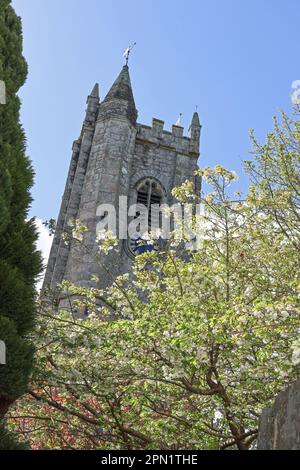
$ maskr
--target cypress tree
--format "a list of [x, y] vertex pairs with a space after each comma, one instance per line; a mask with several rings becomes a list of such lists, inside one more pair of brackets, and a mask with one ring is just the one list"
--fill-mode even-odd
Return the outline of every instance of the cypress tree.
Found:
[[22, 30], [20, 18], [16, 14], [9, 0], [0, 0], [0, 79], [6, 84], [6, 104], [0, 104], [0, 338], [6, 345], [6, 365], [0, 365], [0, 448], [19, 448], [8, 434], [4, 426], [5, 416], [11, 404], [26, 391], [33, 360], [34, 349], [28, 337], [34, 326], [35, 314], [35, 283], [37, 276], [41, 271], [41, 257], [35, 246], [37, 235], [34, 220], [27, 220], [31, 201], [30, 190], [33, 183], [33, 172], [30, 161], [25, 154], [25, 136], [19, 118], [20, 102], [17, 93], [26, 80], [27, 72], [27, 65], [22, 53]]

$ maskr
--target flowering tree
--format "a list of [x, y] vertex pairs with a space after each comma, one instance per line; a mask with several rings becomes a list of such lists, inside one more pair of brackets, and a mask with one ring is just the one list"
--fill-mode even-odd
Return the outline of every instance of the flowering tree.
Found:
[[[254, 160], [246, 163], [252, 183], [247, 198], [229, 192], [236, 175], [220, 167], [198, 171], [210, 186], [212, 191], [202, 197], [203, 210], [194, 222], [201, 226], [201, 243], [196, 252], [184, 253], [181, 243], [172, 240], [158, 251], [151, 251], [136, 257], [133, 280], [124, 275], [118, 278], [106, 293], [96, 288], [84, 289], [62, 283], [70, 301], [70, 311], [54, 311], [42, 303], [36, 338], [39, 348], [35, 371], [27, 398], [21, 401], [11, 415], [10, 424], [29, 440], [33, 448], [138, 449], [217, 449], [234, 448], [246, 450], [255, 446], [259, 417], [262, 409], [270, 404], [277, 393], [297, 377], [300, 352], [298, 340], [300, 322], [299, 317], [300, 181], [299, 177], [300, 123], [284, 115], [281, 123], [275, 122], [275, 127], [263, 146], [254, 140]], [[189, 182], [173, 192], [180, 201], [191, 200]], [[85, 319], [75, 319], [72, 308], [83, 308], [90, 313]], [[114, 243], [111, 239], [101, 244], [100, 250], [114, 249]]]

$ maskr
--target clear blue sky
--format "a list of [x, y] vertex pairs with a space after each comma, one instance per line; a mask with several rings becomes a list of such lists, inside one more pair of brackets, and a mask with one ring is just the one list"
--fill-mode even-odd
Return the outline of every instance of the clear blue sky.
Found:
[[[200, 164], [206, 166], [220, 163], [240, 174], [243, 160], [249, 157], [250, 148], [248, 134], [250, 128], [255, 128], [262, 139], [272, 125], [272, 117], [280, 108], [290, 111], [291, 82], [300, 78], [299, 35], [300, 0], [294, 0], [87, 0], [13, 0], [13, 5], [23, 21], [24, 37], [24, 52], [29, 65], [29, 77], [20, 94], [22, 99], [22, 118], [28, 141], [28, 153], [32, 159], [36, 173], [32, 214], [43, 219], [57, 217], [71, 155], [72, 142], [79, 134], [84, 114], [86, 97], [97, 80], [100, 84], [102, 99], [123, 65], [122, 50], [135, 40], [138, 44], [130, 60], [130, 70], [136, 104], [139, 111], [139, 122], [149, 124], [153, 116], [165, 120], [166, 129], [171, 127], [181, 111], [186, 132], [196, 104], [203, 127]], [[242, 176], [240, 186], [245, 188], [246, 180]]]

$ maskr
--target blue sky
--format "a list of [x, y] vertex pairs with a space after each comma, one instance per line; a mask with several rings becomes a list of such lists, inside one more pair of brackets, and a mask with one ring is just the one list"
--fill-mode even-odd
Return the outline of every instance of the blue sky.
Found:
[[[196, 104], [203, 125], [200, 166], [211, 166], [219, 163], [241, 174], [243, 160], [249, 157], [249, 129], [254, 128], [261, 139], [272, 127], [272, 116], [281, 109], [291, 111], [291, 83], [300, 78], [299, 35], [300, 0], [117, 0], [13, 0], [13, 5], [23, 21], [24, 39], [24, 51], [29, 67], [28, 79], [20, 94], [22, 101], [22, 120], [28, 140], [28, 149], [36, 174], [31, 214], [43, 219], [57, 217], [71, 155], [72, 142], [78, 137], [84, 115], [86, 98], [96, 81], [100, 83], [102, 99], [123, 65], [122, 51], [135, 40], [137, 44], [130, 61], [130, 71], [136, 104], [139, 111], [139, 121], [149, 125], [153, 116], [164, 120], [167, 130], [177, 120], [179, 113], [183, 113], [183, 123], [186, 133]], [[239, 187], [246, 188], [246, 178], [241, 176]]]

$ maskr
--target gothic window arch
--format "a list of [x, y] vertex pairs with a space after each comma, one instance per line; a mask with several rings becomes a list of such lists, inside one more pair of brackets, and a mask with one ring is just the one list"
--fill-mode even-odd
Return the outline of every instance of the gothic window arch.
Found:
[[152, 212], [152, 206], [157, 205], [162, 205], [164, 198], [164, 192], [162, 187], [160, 183], [154, 178], [149, 177], [144, 179], [137, 184], [136, 191], [136, 201], [137, 205], [141, 204], [147, 208], [148, 214], [148, 224], [150, 230], [151, 228], [151, 222], [154, 215]]
[[[155, 206], [163, 204], [165, 199], [165, 192], [160, 182], [156, 179], [152, 177], [146, 177], [138, 182], [135, 187], [135, 200], [137, 211], [135, 216], [139, 216], [139, 205], [146, 207], [148, 214], [148, 227], [150, 233], [152, 223], [155, 222], [155, 226], [159, 228], [161, 214], [153, 211], [153, 206]], [[143, 240], [141, 235], [137, 234], [129, 240], [129, 246], [131, 254], [136, 255], [143, 253], [146, 251], [151, 251], [156, 249], [155, 245], [150, 245], [145, 241]]]

